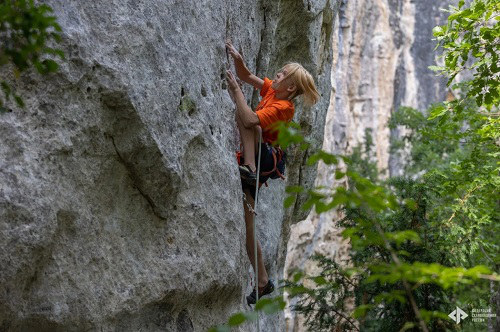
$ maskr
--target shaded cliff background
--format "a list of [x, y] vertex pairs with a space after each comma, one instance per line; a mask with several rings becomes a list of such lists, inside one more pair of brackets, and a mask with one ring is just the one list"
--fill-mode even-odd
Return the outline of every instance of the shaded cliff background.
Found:
[[[405, 106], [423, 110], [433, 103], [445, 100], [448, 93], [445, 79], [436, 76], [428, 67], [436, 64], [435, 42], [432, 35], [432, 27], [446, 23], [447, 13], [439, 9], [448, 7], [450, 1], [372, 0], [346, 0], [341, 2], [338, 14], [335, 18], [333, 37], [332, 93], [327, 115], [322, 149], [333, 154], [350, 154], [353, 148], [364, 144], [366, 130], [370, 131], [374, 146], [374, 158], [379, 169], [387, 175], [400, 175], [402, 163], [406, 160], [393, 157], [389, 152], [390, 137], [400, 135], [398, 129], [390, 130], [386, 124], [392, 113]], [[349, 244], [344, 241], [336, 223], [342, 216], [336, 209], [319, 215], [313, 211], [305, 218], [292, 226], [286, 265], [287, 278], [297, 267], [312, 276], [319, 271], [315, 263], [308, 259], [318, 252], [343, 264], [348, 260]], [[334, 167], [319, 163], [316, 185], [329, 187], [346, 185], [345, 180], [335, 180]], [[291, 331], [303, 331], [303, 321], [292, 312], [287, 311], [287, 328]]]
[[[255, 1], [99, 1], [89, 2], [45, 0], [52, 7], [64, 32], [61, 47], [67, 56], [58, 73], [43, 77], [27, 72], [19, 80], [9, 77], [27, 105], [0, 116], [0, 251], [0, 331], [78, 331], [82, 330], [151, 331], [201, 331], [224, 322], [232, 313], [246, 309], [244, 297], [251, 289], [251, 272], [244, 245], [245, 234], [239, 176], [234, 155], [238, 142], [233, 106], [225, 87], [224, 72], [230, 66], [224, 48], [225, 38], [231, 38], [244, 57], [249, 69], [258, 75], [272, 77], [285, 61], [299, 61], [312, 73], [320, 89], [321, 102], [308, 110], [299, 101], [295, 119], [314, 143], [310, 151], [290, 150], [286, 182], [273, 181], [262, 192], [257, 221], [269, 276], [282, 280], [285, 270], [297, 267], [314, 270], [305, 260], [314, 252], [322, 252], [340, 260], [348, 254], [349, 246], [341, 241], [334, 222], [338, 217], [335, 212], [319, 216], [301, 210], [302, 196], [286, 211], [282, 206], [285, 185], [334, 185], [332, 169], [305, 167], [305, 160], [316, 146], [334, 153], [346, 153], [363, 141], [366, 127], [372, 129], [379, 168], [396, 175], [401, 161], [390, 157], [388, 147], [391, 132], [386, 126], [389, 115], [403, 105], [422, 109], [446, 96], [445, 83], [426, 68], [435, 63], [431, 29], [444, 22], [446, 1], [375, 0]], [[265, 331], [301, 330], [300, 320], [290, 316], [260, 318]], [[259, 93], [246, 86], [243, 91], [250, 104], [256, 105]], [[239, 330], [255, 331], [255, 324], [248, 324]]]

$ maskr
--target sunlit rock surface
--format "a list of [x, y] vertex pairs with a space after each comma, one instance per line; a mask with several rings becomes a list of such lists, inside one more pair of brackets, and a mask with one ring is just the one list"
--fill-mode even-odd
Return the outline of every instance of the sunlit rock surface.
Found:
[[[247, 1], [101, 1], [49, 0], [64, 32], [61, 47], [66, 55], [59, 72], [43, 77], [28, 72], [13, 84], [25, 100], [26, 107], [0, 116], [0, 331], [205, 331], [211, 326], [224, 323], [231, 314], [246, 309], [245, 296], [250, 290], [249, 263], [245, 253], [243, 211], [239, 176], [234, 154], [239, 142], [234, 122], [234, 110], [223, 79], [228, 62], [224, 48], [225, 39], [230, 37], [243, 54], [250, 69], [262, 76], [271, 76], [287, 61], [299, 61], [313, 74], [321, 90], [322, 101], [310, 111], [297, 104], [296, 118], [320, 147], [331, 90], [332, 38], [339, 4], [335, 0], [294, 2], [288, 1], [253, 2]], [[284, 212], [282, 205], [284, 184], [276, 180], [262, 190], [258, 221], [266, 261], [271, 277], [281, 279], [284, 264], [290, 223], [305, 217], [296, 207]], [[314, 182], [316, 170], [302, 167], [309, 152], [290, 151], [287, 183], [310, 185]], [[261, 319], [261, 331], [283, 331], [283, 316]], [[243, 93], [255, 104], [257, 92], [246, 86]], [[255, 331], [255, 324], [246, 324], [240, 331]]]

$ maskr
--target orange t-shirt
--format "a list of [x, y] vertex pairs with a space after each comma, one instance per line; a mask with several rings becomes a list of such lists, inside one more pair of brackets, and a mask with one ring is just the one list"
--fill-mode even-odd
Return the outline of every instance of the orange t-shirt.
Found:
[[264, 79], [264, 83], [259, 94], [263, 97], [257, 107], [256, 112], [259, 119], [263, 134], [262, 134], [264, 142], [273, 143], [277, 140], [278, 134], [278, 130], [272, 130], [273, 124], [279, 121], [288, 122], [292, 120], [294, 113], [294, 104], [290, 101], [277, 99], [275, 95], [275, 90], [271, 87], [272, 81], [266, 77]]

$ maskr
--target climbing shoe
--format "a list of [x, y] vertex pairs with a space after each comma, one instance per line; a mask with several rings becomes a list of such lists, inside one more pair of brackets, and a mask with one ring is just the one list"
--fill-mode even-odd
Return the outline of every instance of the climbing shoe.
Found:
[[[274, 280], [269, 279], [268, 283], [265, 286], [261, 292], [259, 292], [259, 299], [263, 296], [269, 294], [270, 294], [274, 291], [275, 287], [273, 281]], [[256, 289], [254, 288], [251, 294], [246, 297], [247, 301], [247, 303], [249, 306], [256, 303]]]
[[240, 165], [239, 168], [241, 178], [246, 182], [250, 184], [255, 184], [256, 180], [256, 172], [254, 172], [251, 170], [249, 165]]

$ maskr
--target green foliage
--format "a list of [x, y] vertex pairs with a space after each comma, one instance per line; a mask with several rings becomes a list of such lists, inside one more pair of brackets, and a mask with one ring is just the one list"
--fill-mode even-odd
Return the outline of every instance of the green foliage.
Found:
[[239, 312], [233, 315], [228, 319], [228, 323], [226, 324], [211, 328], [208, 332], [227, 332], [231, 331], [231, 327], [235, 327], [245, 323], [254, 321], [258, 319], [258, 313], [261, 312], [265, 314], [270, 315], [283, 311], [286, 305], [285, 301], [283, 300], [282, 296], [271, 298], [267, 298], [259, 299], [255, 305], [255, 311], [249, 312]]
[[433, 33], [439, 43], [445, 50], [444, 55], [444, 67], [433, 66], [432, 69], [449, 76], [448, 85], [452, 82], [458, 74], [466, 69], [473, 70], [473, 77], [467, 84], [469, 88], [467, 92], [467, 98], [475, 100], [478, 106], [484, 105], [489, 109], [494, 105], [498, 105], [500, 92], [499, 79], [499, 70], [500, 20], [500, 2], [496, 0], [475, 0], [467, 8], [464, 1], [459, 1], [458, 7], [451, 6], [447, 25], [435, 27]]
[[344, 157], [344, 161], [346, 161], [351, 171], [359, 174], [367, 178], [372, 181], [375, 181], [379, 175], [379, 172], [376, 165], [370, 162], [367, 163], [363, 162], [365, 159], [374, 161], [375, 157], [372, 150], [373, 146], [373, 141], [371, 133], [371, 129], [367, 128], [365, 131], [365, 135], [364, 138], [365, 142], [363, 148], [360, 146], [353, 147], [353, 151], [349, 157]]
[[[47, 45], [52, 41], [59, 42], [61, 39], [60, 33], [62, 28], [57, 24], [55, 16], [51, 16], [52, 10], [48, 5], [43, 4], [39, 5], [35, 4], [33, 0], [5, 0], [0, 3], [0, 67], [11, 63], [15, 77], [19, 77], [21, 72], [33, 67], [41, 74], [45, 74], [57, 71], [58, 65], [51, 57], [58, 57], [63, 59], [65, 54], [60, 50]], [[0, 111], [5, 111], [4, 103], [12, 97], [19, 106], [24, 106], [22, 98], [17, 95], [9, 83], [0, 78], [0, 85], [4, 98], [0, 97]]]
[[[322, 257], [316, 257], [322, 270], [321, 275], [305, 277], [309, 283], [314, 282], [313, 286], [307, 287], [295, 278], [287, 284], [291, 296], [301, 297], [294, 309], [305, 316], [309, 327], [314, 331], [329, 330], [333, 326], [340, 326], [347, 330], [356, 329], [350, 319], [357, 318], [360, 330], [373, 331], [409, 329], [420, 325], [420, 319], [433, 330], [441, 330], [454, 327], [447, 315], [456, 303], [466, 302], [468, 306], [478, 306], [488, 295], [489, 284], [485, 279], [500, 280], [492, 271], [499, 268], [486, 259], [479, 245], [490, 248], [492, 257], [498, 240], [495, 236], [486, 237], [497, 229], [498, 219], [476, 226], [474, 218], [470, 218], [462, 225], [453, 224], [467, 232], [474, 228], [482, 233], [484, 237], [470, 238], [467, 243], [463, 243], [463, 236], [458, 239], [443, 221], [451, 212], [442, 207], [449, 199], [435, 197], [434, 192], [441, 184], [431, 177], [412, 178], [412, 174], [407, 177], [389, 178], [376, 184], [349, 169], [346, 173], [350, 179], [350, 189], [338, 188], [329, 196], [313, 196], [309, 199], [319, 212], [325, 210], [323, 200], [330, 200], [329, 209], [342, 205], [346, 216], [339, 224], [344, 227], [343, 235], [351, 242], [351, 267], [343, 268], [335, 262]], [[351, 317], [344, 305], [350, 299], [354, 299], [356, 308]], [[474, 294], [468, 294], [462, 298], [461, 293], [471, 284], [480, 289]], [[415, 313], [415, 309], [409, 304], [414, 301], [420, 317]], [[357, 168], [370, 171], [374, 168], [365, 166]], [[425, 166], [418, 163], [413, 166], [419, 170]], [[494, 206], [489, 206], [490, 217], [494, 211]], [[437, 140], [426, 144], [439, 144]], [[351, 159], [350, 168], [355, 168]], [[447, 159], [439, 159], [446, 164]], [[364, 163], [371, 163], [364, 158]], [[478, 261], [484, 265], [476, 265]]]
[[[472, 102], [463, 101], [460, 105], [446, 115], [446, 119], [430, 116], [424, 126], [421, 122], [421, 116], [413, 109], [401, 109], [391, 121], [393, 126], [402, 124], [409, 130], [409, 134], [393, 142], [398, 146], [411, 143], [410, 162], [405, 167], [405, 175], [411, 177], [420, 174], [423, 187], [432, 203], [428, 212], [430, 219], [435, 219], [432, 226], [440, 229], [448, 236], [439, 245], [453, 252], [454, 257], [449, 264], [465, 264], [471, 251], [481, 249], [478, 259], [484, 260], [486, 256], [497, 261], [498, 241], [494, 234], [499, 232], [497, 225], [500, 216], [497, 208], [500, 184], [498, 159], [499, 149], [496, 136], [489, 133], [485, 136], [485, 128], [490, 125], [491, 119], [481, 114]], [[435, 106], [431, 108], [430, 114], [441, 107]], [[487, 232], [480, 231], [487, 225]], [[466, 246], [459, 245], [466, 242]]]
[[278, 121], [273, 125], [274, 127], [273, 129], [278, 131], [278, 141], [281, 147], [285, 149], [292, 145], [297, 145], [303, 150], [307, 149], [311, 144], [300, 132], [300, 127], [297, 123], [293, 122], [287, 123], [282, 121]]
[[[350, 272], [343, 269], [335, 262], [319, 255], [313, 258], [318, 262], [318, 267], [322, 270], [321, 274], [317, 276], [305, 276], [302, 271], [296, 271], [293, 275], [292, 280], [286, 282], [284, 287], [290, 297], [299, 297], [298, 302], [294, 305], [294, 310], [303, 313], [306, 319], [306, 323], [311, 331], [331, 330], [332, 325], [345, 330], [356, 329], [355, 319], [347, 314], [346, 302], [345, 299], [354, 296], [354, 286]], [[307, 284], [312, 284], [316, 287], [308, 287]]]

